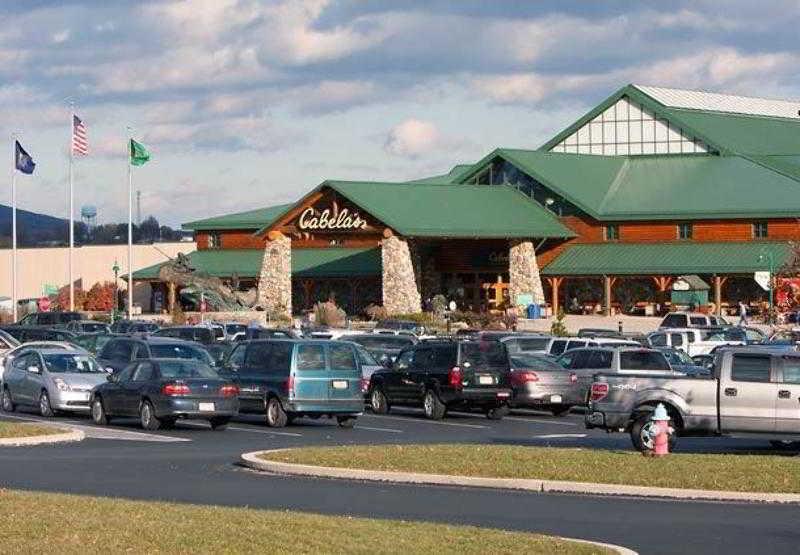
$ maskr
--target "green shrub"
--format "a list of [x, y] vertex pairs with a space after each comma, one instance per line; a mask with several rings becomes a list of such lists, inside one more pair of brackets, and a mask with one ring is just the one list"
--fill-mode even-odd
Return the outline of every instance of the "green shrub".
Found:
[[563, 309], [559, 308], [556, 318], [551, 325], [550, 333], [554, 336], [567, 336], [568, 332], [566, 327], [563, 322], [565, 315]]

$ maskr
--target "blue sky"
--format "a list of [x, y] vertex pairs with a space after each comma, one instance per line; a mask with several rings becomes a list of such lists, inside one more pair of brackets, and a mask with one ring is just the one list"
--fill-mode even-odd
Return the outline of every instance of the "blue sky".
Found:
[[[0, 126], [6, 138], [16, 131], [39, 165], [35, 176], [19, 178], [19, 207], [65, 216], [69, 111], [66, 99], [72, 97], [89, 130], [91, 156], [76, 163], [76, 205], [96, 204], [101, 222], [123, 220], [127, 216], [125, 138], [128, 125], [153, 153], [153, 162], [135, 170], [135, 184], [142, 192], [142, 212], [169, 224], [294, 200], [324, 179], [400, 180], [445, 172], [456, 163], [477, 160], [496, 146], [535, 148], [616, 89], [629, 82], [785, 98], [800, 98], [799, 1], [592, 2], [307, 0], [281, 1], [225, 0], [160, 1], [30, 0], [0, 5]], [[7, 187], [0, 203], [10, 201]]]

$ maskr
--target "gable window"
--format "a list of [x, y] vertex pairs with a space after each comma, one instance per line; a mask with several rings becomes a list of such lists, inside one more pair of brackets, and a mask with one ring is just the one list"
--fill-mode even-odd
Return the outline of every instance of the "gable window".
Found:
[[753, 232], [753, 238], [758, 239], [763, 239], [768, 237], [768, 223], [764, 221], [760, 222], [754, 222], [752, 226]]
[[208, 241], [207, 246], [210, 249], [216, 249], [221, 248], [221, 236], [219, 232], [210, 232], [207, 237], [208, 237]]
[[615, 241], [619, 240], [619, 228], [618, 224], [607, 224], [605, 227], [605, 241]]
[[677, 235], [679, 240], [691, 240], [693, 237], [693, 227], [691, 223], [680, 223], [677, 227]]

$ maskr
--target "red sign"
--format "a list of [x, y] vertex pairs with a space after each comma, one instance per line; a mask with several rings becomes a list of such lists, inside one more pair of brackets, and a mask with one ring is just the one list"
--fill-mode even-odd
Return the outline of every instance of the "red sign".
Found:
[[41, 312], [45, 312], [50, 310], [51, 304], [50, 299], [47, 297], [42, 297], [38, 299], [37, 304], [38, 310]]

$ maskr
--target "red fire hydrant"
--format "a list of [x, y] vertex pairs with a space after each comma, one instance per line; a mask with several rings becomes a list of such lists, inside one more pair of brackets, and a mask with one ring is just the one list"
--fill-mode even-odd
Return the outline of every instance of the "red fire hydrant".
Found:
[[651, 436], [653, 439], [653, 456], [664, 456], [669, 454], [669, 436], [673, 434], [674, 430], [669, 424], [670, 418], [664, 405], [659, 403], [654, 412], [651, 418], [653, 425], [651, 428]]

